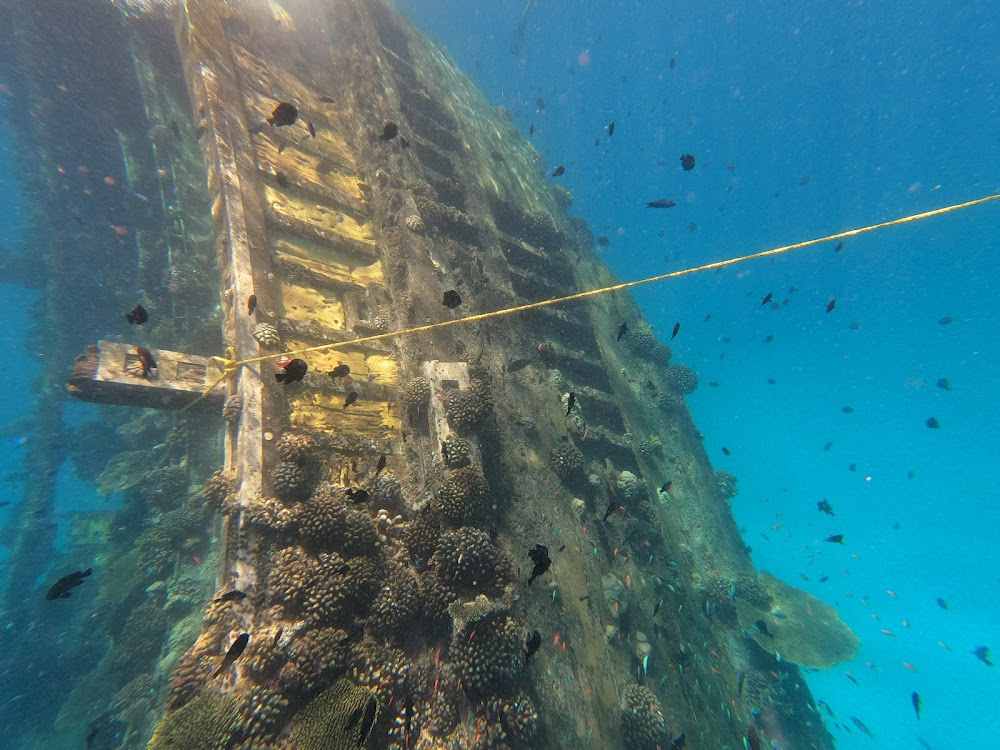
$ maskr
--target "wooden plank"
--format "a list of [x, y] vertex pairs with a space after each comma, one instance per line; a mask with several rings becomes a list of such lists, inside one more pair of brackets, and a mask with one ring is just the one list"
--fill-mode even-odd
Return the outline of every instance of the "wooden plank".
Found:
[[219, 365], [210, 358], [158, 349], [149, 350], [158, 367], [143, 376], [137, 347], [130, 344], [103, 340], [88, 348], [86, 353], [78, 357], [67, 385], [68, 392], [81, 401], [172, 410], [178, 410], [190, 406], [195, 411], [220, 413], [227, 392], [223, 383], [217, 384], [206, 397], [199, 399], [207, 388], [217, 381], [222, 373]]

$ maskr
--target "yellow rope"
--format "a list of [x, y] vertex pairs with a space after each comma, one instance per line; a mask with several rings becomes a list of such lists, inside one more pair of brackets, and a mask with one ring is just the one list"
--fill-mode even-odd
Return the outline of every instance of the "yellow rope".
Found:
[[225, 369], [223, 376], [204, 392], [203, 397], [218, 385], [224, 378], [244, 365], [274, 359], [281, 356], [292, 357], [319, 351], [329, 350], [418, 333], [439, 328], [485, 320], [615, 292], [643, 285], [714, 269], [718, 269], [741, 263], [875, 231], [942, 215], [998, 200], [1000, 193], [981, 198], [887, 221], [741, 256], [633, 281], [621, 283], [597, 289], [485, 313], [339, 342], [324, 344], [286, 352], [255, 357], [237, 361], [214, 357]]

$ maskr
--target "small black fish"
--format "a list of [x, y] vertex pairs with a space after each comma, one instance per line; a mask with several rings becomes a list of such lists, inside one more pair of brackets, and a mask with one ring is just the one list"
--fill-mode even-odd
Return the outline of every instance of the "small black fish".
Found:
[[240, 601], [246, 598], [247, 594], [241, 591], [234, 589], [215, 599], [214, 602], [219, 603], [225, 602]]
[[945, 378], [940, 378], [937, 382], [937, 386], [944, 390], [951, 390], [951, 386], [949, 380]]
[[946, 316], [939, 319], [939, 325], [945, 326], [950, 324], [954, 322], [954, 318], [950, 316]]
[[271, 117], [267, 118], [267, 122], [272, 126], [277, 127], [289, 126], [295, 123], [298, 117], [298, 109], [293, 105], [286, 102], [281, 102], [275, 108], [272, 113]]
[[856, 463], [851, 463], [849, 466], [849, 470], [852, 472], [856, 472], [856, 467], [857, 469]]
[[745, 674], [742, 670], [737, 672], [738, 686], [738, 696], [742, 695], [742, 691], [745, 681]]
[[672, 486], [672, 479], [663, 484], [660, 488], [660, 492], [667, 493], [669, 492]]
[[918, 693], [914, 691], [911, 696], [911, 701], [918, 721], [921, 717], [921, 705], [922, 701]]
[[707, 385], [711, 387], [719, 387], [720, 383], [718, 381], [712, 380], [714, 381], [709, 381]]
[[400, 144], [402, 148], [409, 148], [410, 144], [408, 140], [405, 137], [401, 136], [399, 138]]
[[613, 513], [617, 510], [618, 506], [616, 501], [613, 497], [610, 502], [602, 519], [602, 521], [607, 521]]
[[911, 470], [912, 471], [908, 471], [907, 476], [907, 480], [912, 480], [915, 476], [915, 472]]
[[325, 104], [333, 104], [336, 102], [333, 98], [326, 96], [321, 96], [317, 98], [319, 102]]
[[828, 441], [828, 442], [824, 444], [823, 448], [824, 452], [828, 452], [834, 445], [834, 441]]
[[840, 410], [845, 414], [849, 414], [854, 413], [855, 409], [853, 407], [849, 406], [845, 406]]
[[683, 750], [686, 744], [686, 733], [683, 732], [675, 738], [672, 742], [670, 746], [670, 750]]
[[940, 423], [938, 419], [934, 417], [929, 417], [925, 423], [927, 427], [932, 429], [936, 429], [940, 427]]
[[83, 579], [92, 575], [92, 567], [82, 571], [76, 571], [60, 578], [53, 584], [47, 592], [45, 598], [50, 601], [58, 599], [69, 598], [71, 595], [71, 590], [83, 584]]
[[460, 295], [456, 290], [452, 289], [445, 292], [443, 296], [443, 305], [450, 309], [454, 309], [463, 303]]
[[348, 394], [343, 405], [342, 409], [346, 409], [357, 401], [358, 395], [357, 391], [352, 391], [348, 393]]
[[608, 129], [607, 127], [609, 137], [614, 135], [615, 129], [615, 122], [613, 121], [608, 125]]
[[236, 639], [229, 649], [220, 666], [216, 672], [212, 675], [213, 679], [217, 677], [221, 674], [236, 661], [245, 649], [249, 640], [249, 633], [242, 633]]
[[672, 331], [671, 340], [672, 340], [678, 335], [680, 328], [680, 324], [678, 321], [673, 327]]
[[653, 612], [652, 615], [654, 617], [657, 615], [661, 608], [664, 600], [660, 599], [654, 606]]
[[554, 169], [552, 173], [552, 177], [558, 177], [562, 176], [565, 172], [565, 167], [561, 165]]
[[379, 140], [388, 141], [394, 138], [398, 135], [398, 125], [395, 123], [390, 121], [385, 123], [383, 131]]
[[769, 637], [773, 638], [773, 634], [770, 633], [764, 620], [760, 619], [754, 624], [760, 633]]
[[535, 127], [534, 123], [531, 123], [529, 127], [529, 136], [533, 136], [535, 131]]
[[304, 360], [298, 359], [293, 359], [282, 365], [284, 372], [275, 374], [276, 381], [286, 385], [303, 380], [308, 370], [308, 365]]
[[528, 582], [528, 586], [537, 578], [543, 574], [550, 568], [551, 562], [548, 552], [548, 548], [537, 543], [534, 548], [527, 551], [534, 564], [533, 570]]
[[617, 341], [621, 341], [621, 340], [625, 335], [628, 329], [627, 326], [627, 322], [623, 322], [619, 327], [617, 335]]
[[696, 161], [694, 156], [690, 154], [683, 154], [680, 158], [680, 162], [682, 167], [684, 171], [690, 171], [694, 169]]
[[[364, 707], [364, 711], [359, 707], [349, 718], [345, 730], [353, 739], [356, 743], [356, 747], [361, 748], [365, 746], [378, 717], [379, 709], [377, 700], [373, 696], [368, 699]], [[356, 728], [356, 732], [351, 732]]]
[[727, 456], [730, 456], [731, 454], [730, 450], [726, 447], [722, 447], [722, 453]]
[[837, 534], [827, 537], [824, 542], [840, 544], [844, 545], [843, 538], [844, 540], [844, 534]]
[[833, 511], [832, 507], [826, 499], [822, 499], [824, 500], [818, 502], [817, 505], [818, 510], [831, 516], [835, 516], [835, 512]]
[[654, 208], [669, 208], [674, 207], [677, 205], [674, 201], [667, 199], [659, 199], [646, 203], [647, 207]]
[[772, 378], [768, 378], [766, 382], [770, 385], [774, 385], [776, 384], [776, 380]]
[[339, 378], [344, 377], [350, 374], [350, 367], [345, 364], [339, 364], [329, 374], [331, 378]]
[[610, 241], [609, 241], [608, 237], [602, 235], [597, 238], [596, 243], [598, 247], [603, 248], [608, 246]]
[[669, 68], [672, 70], [675, 69], [677, 64], [676, 57], [671, 57], [669, 64]]
[[147, 348], [143, 347], [136, 347], [136, 355], [141, 366], [141, 375], [144, 377], [150, 374], [153, 369], [158, 369], [158, 365]]
[[768, 292], [763, 298], [761, 302], [761, 306], [764, 306], [772, 300], [773, 296], [773, 292]]
[[827, 313], [832, 312], [836, 305], [836, 301], [835, 298], [831, 298], [826, 305], [825, 309]]
[[840, 241], [836, 246], [834, 252], [838, 253], [842, 250], [844, 246], [844, 242]]
[[520, 358], [512, 361], [505, 368], [507, 373], [517, 372], [528, 366], [531, 363], [529, 359]]
[[290, 184], [288, 179], [286, 175], [280, 171], [275, 172], [275, 179], [279, 186], [283, 188], [288, 188]]
[[566, 415], [564, 416], [569, 416], [576, 401], [576, 397], [574, 391], [569, 393]]
[[387, 458], [387, 454], [381, 454], [377, 463], [375, 471], [373, 476], [377, 476], [384, 468], [386, 464]]
[[539, 650], [541, 643], [541, 637], [539, 631], [535, 630], [528, 639], [526, 643], [526, 655], [525, 662], [526, 662]]
[[362, 488], [349, 488], [345, 490], [345, 494], [350, 498], [353, 503], [359, 504], [367, 502], [369, 498], [369, 494], [368, 491]]
[[148, 321], [148, 314], [145, 308], [141, 304], [137, 304], [130, 312], [125, 315], [127, 322], [134, 325], [142, 325]]
[[536, 108], [539, 112], [540, 111], [544, 110], [545, 106], [545, 104], [544, 99], [540, 98], [536, 98]]
[[313, 123], [312, 122], [308, 122], [307, 124], [309, 132], [312, 138], [316, 138], [316, 129]]
[[986, 646], [979, 646], [974, 649], [972, 653], [987, 666], [991, 667], [995, 665], [990, 659], [990, 649]]
[[257, 308], [257, 298], [255, 294], [249, 296], [247, 301], [248, 315], [252, 316]]
[[948, 611], [949, 607], [946, 601], [943, 598], [939, 597], [936, 600], [937, 605], [942, 609]]
[[823, 576], [818, 579], [818, 580], [820, 583], [824, 583], [829, 580], [829, 577], [827, 576]]

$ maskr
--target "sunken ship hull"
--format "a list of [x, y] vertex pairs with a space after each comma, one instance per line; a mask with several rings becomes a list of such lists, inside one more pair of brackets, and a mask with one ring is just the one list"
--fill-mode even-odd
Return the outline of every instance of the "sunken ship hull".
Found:
[[[819, 620], [822, 604], [756, 571], [730, 512], [736, 478], [712, 469], [683, 399], [698, 381], [654, 335], [628, 293], [603, 294], [552, 305], [530, 305], [618, 283], [593, 252], [587, 223], [566, 215], [572, 195], [549, 182], [539, 154], [436, 46], [384, 0], [223, 3], [188, 0], [163, 13], [130, 13], [112, 20], [131, 66], [119, 72], [135, 117], [117, 140], [130, 179], [163, 186], [155, 221], [127, 238], [126, 273], [159, 290], [146, 344], [160, 367], [136, 373], [134, 346], [101, 340], [77, 360], [68, 385], [72, 396], [102, 405], [106, 422], [160, 432], [162, 442], [131, 438], [95, 478], [103, 492], [124, 492], [126, 505], [103, 522], [120, 531], [93, 545], [100, 648], [54, 706], [55, 746], [73, 747], [114, 727], [124, 748], [596, 748], [739, 747], [755, 736], [793, 749], [833, 747], [795, 663], [823, 667], [837, 660], [811, 643], [835, 630]], [[50, 174], [58, 130], [25, 123], [23, 147]], [[4, 595], [11, 610], [43, 563], [24, 552]], [[56, 384], [84, 330], [51, 341], [49, 381]], [[50, 277], [62, 273], [50, 316], [74, 282], [55, 251], [39, 260]], [[44, 34], [46, 21], [11, 7], [10, 27]], [[308, 363], [303, 380], [281, 383], [281, 355]], [[294, 123], [267, 122], [282, 101], [295, 104]], [[55, 202], [60, 184], [40, 176], [33, 189]], [[43, 96], [44, 70], [24, 83], [26, 98]], [[764, 638], [756, 624], [780, 603], [784, 610]], [[65, 246], [83, 230], [54, 223], [54, 238]], [[13, 46], [26, 59], [42, 54], [29, 36]], [[52, 494], [35, 488], [33, 508], [47, 513]], [[40, 539], [24, 531], [16, 549], [38, 548]], [[461, 296], [453, 310], [441, 303], [448, 290]], [[250, 636], [242, 654], [231, 650], [242, 633]]]

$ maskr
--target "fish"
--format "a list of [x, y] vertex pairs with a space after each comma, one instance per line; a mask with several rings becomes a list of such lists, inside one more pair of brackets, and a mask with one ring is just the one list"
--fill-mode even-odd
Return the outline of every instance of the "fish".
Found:
[[911, 695], [911, 701], [918, 721], [921, 717], [921, 705], [922, 703], [920, 695], [915, 691]]
[[616, 341], [620, 341], [624, 337], [628, 330], [627, 326], [627, 322], [623, 322], [618, 328], [617, 337]]
[[821, 583], [825, 583], [829, 580], [829, 576], [822, 576], [817, 580]]
[[250, 637], [248, 633], [241, 633], [232, 644], [226, 654], [220, 666], [212, 676], [213, 679], [218, 677], [235, 662], [244, 651], [248, 643]]
[[83, 579], [92, 575], [92, 567], [88, 569], [71, 573], [60, 578], [50, 587], [45, 596], [45, 600], [52, 601], [71, 597], [71, 590], [83, 584]]
[[723, 446], [722, 449], [722, 453], [727, 456], [730, 456], [731, 454], [730, 450], [727, 447]]
[[654, 617], [657, 615], [661, 608], [664, 600], [660, 599], [654, 606], [653, 612], [652, 616]]
[[944, 326], [949, 325], [954, 322], [954, 318], [950, 316], [946, 316], [939, 319], [938, 324]]
[[849, 672], [845, 672], [845, 676], [853, 683], [856, 685], [860, 685], [860, 684], [854, 676]]
[[991, 667], [995, 665], [990, 659], [990, 649], [986, 646], [977, 646], [972, 652], [975, 656], [987, 666]]
[[769, 378], [768, 377], [767, 382], [770, 385], [774, 385], [776, 384], [776, 380], [773, 378]]
[[541, 637], [539, 631], [535, 630], [528, 639], [526, 643], [525, 664], [537, 652], [541, 644]]
[[596, 243], [598, 247], [602, 248], [607, 247], [610, 243], [609, 238], [601, 234], [597, 239]]
[[381, 454], [379, 457], [374, 474], [376, 477], [383, 470], [386, 464], [387, 460], [387, 454]]
[[148, 349], [144, 347], [136, 347], [136, 354], [141, 370], [141, 376], [146, 377], [153, 369], [158, 369], [158, 365]]
[[462, 301], [461, 297], [456, 290], [452, 289], [445, 292], [443, 296], [443, 305], [449, 309], [454, 309], [461, 305]]
[[828, 442], [824, 444], [823, 448], [824, 452], [828, 452], [834, 445], [834, 441], [828, 441]]
[[671, 57], [670, 61], [669, 62], [669, 68], [672, 70], [676, 68], [677, 60], [676, 62], [676, 57]]
[[328, 96], [318, 96], [318, 102], [325, 104], [334, 104], [336, 103], [334, 99]]
[[833, 517], [835, 514], [832, 507], [825, 498], [817, 503], [817, 509], [821, 512], [825, 513]]
[[690, 171], [694, 169], [696, 161], [694, 155], [686, 153], [680, 156], [680, 162], [682, 167], [684, 171]]
[[856, 463], [851, 463], [848, 468], [851, 472], [855, 472], [857, 468], [857, 467]]
[[773, 292], [768, 292], [763, 298], [761, 302], [761, 306], [765, 305], [771, 301], [773, 297]]
[[868, 727], [859, 719], [853, 716], [850, 716], [851, 721], [855, 724], [862, 733], [869, 737], [873, 737], [874, 736]]
[[240, 601], [246, 598], [248, 594], [236, 589], [234, 589], [213, 600], [214, 602], [219, 603], [225, 602]]
[[344, 493], [350, 498], [352, 503], [359, 504], [364, 503], [368, 501], [369, 497], [368, 491], [362, 488], [347, 488]]
[[943, 598], [939, 597], [936, 600], [937, 605], [942, 609], [948, 611], [949, 607], [946, 601]]
[[286, 385], [303, 380], [308, 370], [308, 365], [304, 360], [298, 359], [293, 359], [282, 364], [278, 363], [285, 371], [275, 374], [276, 381]]
[[854, 413], [855, 409], [851, 406], [845, 406], [840, 410], [845, 414], [849, 414]]
[[537, 578], [546, 572], [551, 567], [551, 560], [548, 553], [548, 548], [537, 543], [534, 548], [528, 550], [528, 554], [534, 563], [531, 575], [528, 581], [528, 586]]
[[505, 370], [508, 373], [516, 372], [521, 370], [531, 364], [530, 360], [521, 358], [512, 361], [506, 365]]
[[316, 138], [316, 133], [317, 135], [316, 129], [313, 123], [311, 121], [307, 123], [307, 124], [309, 132], [312, 138]]
[[126, 313], [125, 317], [128, 323], [132, 325], [142, 325], [148, 321], [148, 314], [146, 309], [140, 304], [136, 304], [134, 308], [130, 312]]
[[610, 502], [602, 519], [602, 521], [607, 521], [613, 513], [617, 510], [618, 506], [616, 500], [612, 498]]
[[247, 303], [248, 315], [252, 316], [257, 308], [257, 298], [255, 294], [251, 294], [248, 298]]
[[566, 416], [568, 417], [573, 408], [576, 401], [576, 397], [574, 392], [570, 392], [568, 398]]
[[827, 313], [832, 312], [836, 306], [836, 302], [835, 298], [831, 298], [826, 305], [825, 309]]
[[843, 545], [844, 544], [843, 540], [845, 535], [841, 534], [836, 534], [826, 538], [824, 541], [830, 543], [834, 543]]
[[934, 417], [930, 417], [925, 421], [926, 427], [933, 429], [937, 429], [940, 427], [940, 423], [938, 419]]
[[834, 250], [835, 253], [838, 253], [843, 249], [844, 245], [844, 241], [839, 241]]
[[389, 121], [384, 124], [383, 132], [379, 137], [380, 140], [385, 141], [391, 140], [397, 136], [399, 131], [398, 126], [395, 122]]
[[749, 750], [760, 750], [761, 745], [760, 740], [755, 728], [752, 724], [749, 723], [746, 740], [746, 745]]
[[774, 338], [773, 334], [769, 334], [764, 338], [763, 342], [765, 343], [769, 343], [773, 342]]
[[949, 380], [945, 378], [940, 378], [937, 382], [937, 386], [944, 390], [951, 390], [951, 386]]
[[670, 750], [681, 750], [685, 747], [686, 741], [686, 734], [683, 732], [675, 738], [671, 743]]
[[678, 335], [680, 328], [680, 323], [676, 322], [672, 330], [671, 340], [672, 340]]
[[345, 732], [356, 744], [356, 748], [362, 748], [366, 745], [379, 713], [378, 703], [374, 696], [370, 696], [364, 707], [358, 707], [349, 717], [345, 727]]
[[536, 100], [536, 110], [541, 111], [545, 109], [545, 102], [543, 98], [539, 97]]
[[608, 125], [608, 129], [607, 127], [609, 137], [614, 135], [615, 129], [615, 122], [613, 121]]
[[328, 374], [332, 378], [339, 378], [344, 377], [350, 374], [350, 367], [345, 364], [339, 364]]
[[283, 188], [288, 188], [290, 184], [288, 179], [286, 175], [280, 171], [275, 172], [275, 179], [279, 186]]
[[658, 199], [650, 202], [647, 202], [646, 206], [650, 208], [669, 208], [674, 207], [678, 204], [675, 201], [667, 199]]
[[562, 176], [565, 172], [565, 168], [562, 164], [554, 169], [551, 176], [554, 177], [558, 177]]
[[531, 123], [529, 127], [529, 136], [533, 136], [535, 131], [535, 127], [534, 123]]
[[719, 387], [720, 383], [717, 381], [713, 380], [708, 382], [708, 386], [713, 387]]
[[660, 492], [667, 493], [671, 489], [672, 485], [672, 480], [664, 483], [660, 488]]
[[342, 409], [346, 409], [357, 401], [358, 395], [357, 391], [352, 391], [348, 393], [348, 394], [342, 407]]
[[298, 108], [287, 102], [281, 102], [276, 106], [271, 115], [267, 120], [267, 123], [274, 127], [278, 127], [289, 126], [295, 123], [298, 117]]
[[817, 706], [824, 709], [830, 716], [832, 718], [836, 718], [834, 713], [831, 708], [827, 702], [823, 700], [817, 701]]

